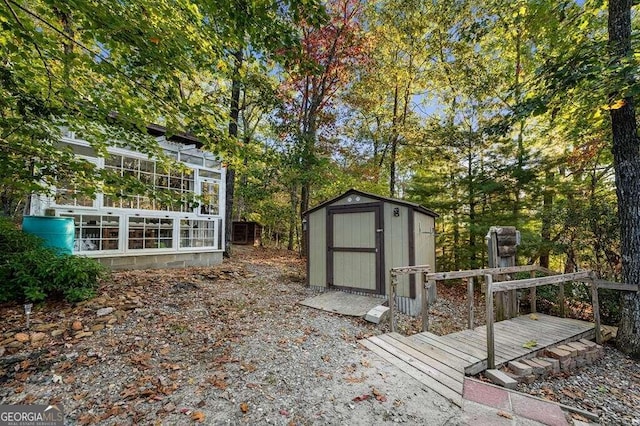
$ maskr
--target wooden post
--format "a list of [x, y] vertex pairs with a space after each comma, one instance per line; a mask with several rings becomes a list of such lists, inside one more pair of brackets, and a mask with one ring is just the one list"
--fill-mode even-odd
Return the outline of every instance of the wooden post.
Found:
[[390, 322], [390, 326], [391, 332], [395, 332], [395, 299], [397, 283], [397, 276], [395, 272], [391, 270], [390, 275], [390, 287], [389, 304]]
[[486, 323], [487, 331], [486, 329], [487, 345], [487, 365], [489, 370], [495, 368], [494, 336], [494, 329], [493, 300], [492, 275], [488, 274], [485, 275], [486, 289], [485, 300], [486, 308]]
[[594, 319], [595, 331], [595, 335], [596, 343], [602, 344], [602, 338], [600, 317], [599, 306], [598, 286], [595, 280], [591, 280], [592, 302], [592, 306]]
[[423, 273], [423, 289], [422, 322], [422, 331], [425, 332], [429, 331], [429, 317], [430, 295], [433, 282], [431, 280], [427, 280], [426, 277], [427, 273]]
[[[536, 314], [537, 310], [537, 288], [538, 287], [534, 286], [530, 288], [530, 296], [531, 312]], [[534, 272], [536, 271], [531, 271], [530, 274], [531, 278], [535, 278], [536, 273]]]
[[467, 287], [468, 317], [468, 328], [473, 330], [474, 326], [474, 277], [469, 277]]
[[559, 284], [558, 300], [559, 306], [559, 314], [561, 318], [565, 318], [565, 283], [563, 282]]

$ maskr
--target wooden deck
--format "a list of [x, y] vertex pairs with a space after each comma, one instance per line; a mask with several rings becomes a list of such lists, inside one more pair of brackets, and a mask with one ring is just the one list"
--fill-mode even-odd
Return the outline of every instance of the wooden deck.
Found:
[[[443, 336], [425, 332], [406, 337], [396, 333], [390, 333], [361, 340], [360, 343], [392, 364], [457, 405], [461, 405], [464, 375], [476, 375], [487, 368], [486, 327], [481, 325], [473, 330], [467, 330]], [[595, 336], [594, 324], [579, 320], [555, 317], [537, 313], [495, 323], [494, 327], [495, 339], [496, 369], [512, 360], [531, 358], [539, 351], [551, 346], [584, 338], [592, 340]], [[537, 346], [528, 349], [522, 345], [535, 340]]]

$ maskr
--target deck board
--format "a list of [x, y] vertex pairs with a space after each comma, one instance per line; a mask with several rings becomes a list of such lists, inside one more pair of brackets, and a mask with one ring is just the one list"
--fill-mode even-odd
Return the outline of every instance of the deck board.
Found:
[[[441, 395], [459, 405], [461, 403], [464, 374], [476, 374], [487, 368], [486, 327], [481, 326], [471, 330], [465, 330], [447, 335], [440, 336], [427, 332], [420, 333], [407, 337], [394, 333], [372, 337], [359, 341], [366, 347], [403, 371]], [[533, 315], [524, 315], [494, 324], [496, 363], [498, 368], [510, 361], [531, 357], [537, 352], [551, 346], [584, 338], [592, 338], [595, 334], [593, 323], [573, 319], [561, 318], [537, 313]], [[533, 340], [538, 344], [532, 348], [525, 348], [523, 344]]]

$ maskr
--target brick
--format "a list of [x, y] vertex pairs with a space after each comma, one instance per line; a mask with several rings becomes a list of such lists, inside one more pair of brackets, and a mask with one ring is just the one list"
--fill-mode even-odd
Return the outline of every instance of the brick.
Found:
[[535, 382], [537, 378], [537, 376], [533, 374], [531, 375], [523, 376], [522, 378], [522, 382], [527, 384], [531, 384]]
[[567, 346], [571, 347], [577, 350], [578, 351], [578, 355], [583, 355], [588, 349], [586, 346], [578, 342], [570, 342], [566, 344], [568, 345]]
[[572, 358], [568, 358], [560, 361], [560, 367], [562, 371], [567, 372], [573, 370], [575, 367], [575, 362]]
[[515, 361], [512, 361], [508, 363], [508, 365], [509, 369], [517, 376], [524, 376], [532, 374], [532, 367], [523, 363]]
[[498, 385], [502, 386], [508, 389], [516, 389], [517, 385], [517, 381], [513, 379], [503, 372], [499, 370], [494, 369], [490, 369], [485, 371], [486, 377], [490, 379], [494, 383]]
[[547, 353], [548, 357], [557, 359], [561, 361], [564, 360], [568, 359], [571, 357], [571, 353], [567, 351], [557, 348], [552, 348], [547, 350]]
[[552, 373], [559, 373], [560, 371], [560, 364], [558, 359], [550, 358], [539, 358], [542, 360], [547, 362], [551, 365], [552, 369]]
[[584, 339], [580, 339], [579, 342], [583, 344], [585, 346], [590, 349], [594, 349], [597, 345], [598, 347], [597, 343], [594, 342], [589, 340]]
[[531, 367], [536, 375], [543, 375], [545, 372], [545, 368], [534, 360], [523, 360], [523, 362]]
[[577, 355], [578, 352], [577, 349], [576, 349], [566, 345], [560, 345], [556, 348], [569, 352], [572, 357], [578, 356]]
[[591, 350], [587, 351], [586, 355], [585, 355], [587, 360], [591, 363], [595, 362], [598, 358], [598, 350], [596, 349]]
[[535, 358], [532, 360], [536, 362], [544, 368], [544, 372], [545, 374], [550, 373], [553, 371], [553, 367], [551, 363], [540, 358]]

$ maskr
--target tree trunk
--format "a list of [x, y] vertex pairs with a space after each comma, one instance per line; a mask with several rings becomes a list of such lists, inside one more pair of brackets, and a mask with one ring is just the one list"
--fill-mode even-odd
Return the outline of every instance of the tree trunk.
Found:
[[[636, 116], [632, 97], [623, 98], [624, 103], [619, 109], [610, 109], [613, 142], [612, 146], [621, 233], [622, 277], [625, 284], [640, 284], [640, 210], [640, 143], [637, 132]], [[633, 60], [631, 45], [631, 14], [632, 0], [610, 0], [608, 21], [609, 43], [611, 63], [619, 65], [622, 59]], [[616, 341], [620, 350], [636, 358], [640, 358], [640, 292], [625, 292], [622, 304], [621, 320]], [[630, 72], [622, 70], [630, 74], [619, 76], [621, 81], [630, 85], [634, 83]], [[620, 93], [614, 93], [609, 97], [612, 103], [620, 99]]]
[[553, 199], [553, 193], [552, 188], [554, 176], [553, 172], [547, 170], [545, 173], [545, 187], [543, 193], [542, 224], [541, 230], [542, 246], [540, 252], [539, 263], [541, 267], [549, 268], [551, 239], [551, 234]]
[[[234, 54], [234, 70], [233, 74], [230, 107], [230, 117], [228, 129], [229, 135], [233, 140], [238, 137], [238, 123], [240, 108], [240, 92], [241, 90], [240, 71], [243, 61], [243, 54], [242, 49], [238, 49]], [[228, 165], [226, 176], [225, 199], [225, 254], [228, 258], [231, 254], [232, 226], [232, 218], [235, 189], [235, 170], [232, 165]]]

